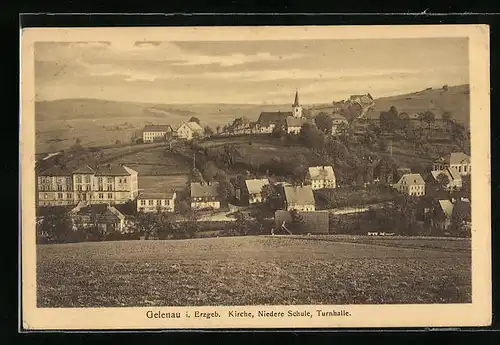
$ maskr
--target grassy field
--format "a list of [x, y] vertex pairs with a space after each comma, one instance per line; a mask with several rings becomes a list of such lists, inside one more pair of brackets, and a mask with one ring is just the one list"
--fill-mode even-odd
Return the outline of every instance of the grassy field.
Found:
[[162, 175], [154, 176], [148, 175], [139, 175], [139, 179], [138, 183], [139, 189], [141, 189], [145, 192], [159, 192], [171, 190], [171, 189], [178, 190], [185, 188], [185, 185], [188, 180], [188, 175]]
[[456, 244], [449, 245], [450, 241], [435, 239], [430, 241], [438, 244], [433, 247], [408, 248], [408, 240], [383, 239], [384, 245], [352, 243], [352, 239], [329, 241], [321, 237], [260, 236], [256, 237], [234, 237], [168, 241], [141, 241], [43, 245], [37, 247], [37, 293], [38, 307], [89, 307], [213, 305], [328, 304], [461, 303], [471, 302], [471, 253], [456, 248]]
[[153, 175], [182, 174], [190, 172], [189, 166], [183, 161], [176, 158], [169, 153], [166, 153], [164, 146], [137, 152], [132, 154], [121, 157], [112, 161], [115, 163], [120, 163], [128, 166], [137, 171], [138, 171], [139, 175]]

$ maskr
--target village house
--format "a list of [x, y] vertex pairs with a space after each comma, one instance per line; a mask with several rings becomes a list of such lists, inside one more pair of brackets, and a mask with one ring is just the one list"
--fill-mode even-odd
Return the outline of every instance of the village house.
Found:
[[433, 166], [433, 170], [442, 170], [448, 168], [453, 168], [457, 170], [459, 174], [463, 176], [471, 174], [471, 165], [470, 156], [462, 152], [454, 152], [446, 156], [440, 158], [434, 162]]
[[404, 174], [399, 180], [393, 187], [400, 192], [412, 196], [421, 196], [425, 195], [425, 182], [420, 174]]
[[374, 104], [373, 96], [372, 98], [371, 94], [367, 93], [368, 94], [358, 95], [351, 95], [349, 99], [350, 102], [359, 104], [363, 106], [372, 104], [373, 102]]
[[113, 165], [109, 164], [104, 166], [100, 166], [93, 168], [87, 165], [72, 169], [63, 168], [58, 166], [54, 166], [38, 174], [37, 180], [38, 198], [38, 206], [44, 206], [67, 205], [75, 205], [81, 201], [92, 203], [107, 203], [111, 204], [122, 203], [135, 199], [138, 193], [138, 172], [124, 165]]
[[195, 210], [208, 209], [220, 209], [221, 205], [221, 200], [219, 190], [219, 183], [217, 182], [200, 184], [202, 183], [191, 183], [190, 187], [191, 209]]
[[300, 224], [294, 224], [294, 220], [292, 212], [283, 210], [277, 210], [275, 213], [275, 227], [274, 234], [281, 234], [283, 233], [288, 234], [329, 234], [329, 215], [328, 211], [301, 211], [297, 212], [297, 216], [300, 220]]
[[448, 230], [451, 224], [454, 205], [450, 200], [446, 199], [442, 199], [437, 201], [437, 206], [434, 210], [434, 213], [432, 218], [432, 222], [434, 226], [444, 231]]
[[438, 176], [442, 174], [446, 177], [449, 182], [444, 186], [439, 186], [444, 189], [449, 191], [458, 190], [462, 188], [462, 177], [455, 168], [446, 168], [442, 170], [434, 170], [430, 172], [432, 177], [434, 181], [432, 181], [436, 183], [439, 185], [439, 178]]
[[115, 232], [123, 233], [125, 222], [125, 216], [113, 206], [106, 204], [92, 204], [81, 202], [70, 211], [69, 215], [72, 221], [74, 230], [76, 230], [80, 227], [85, 228], [93, 227], [94, 226], [98, 228], [102, 234], [107, 234]]
[[344, 126], [348, 126], [348, 120], [343, 116], [337, 113], [333, 113], [330, 117], [332, 120], [332, 125], [331, 134], [334, 136], [341, 134], [341, 128]]
[[332, 166], [315, 166], [313, 167], [309, 167], [305, 179], [306, 183], [311, 184], [312, 190], [316, 190], [326, 188], [336, 188], [336, 177]]
[[302, 186], [285, 186], [283, 187], [285, 199], [285, 208], [289, 211], [293, 210], [302, 211], [315, 211], [315, 201], [313, 191], [310, 185], [306, 185]]
[[298, 118], [291, 116], [290, 116], [286, 118], [285, 127], [285, 131], [289, 134], [296, 134], [296, 135], [300, 134], [301, 129], [303, 125], [307, 123], [311, 125], [311, 126], [315, 126], [314, 121], [311, 120], [306, 118]]
[[160, 141], [165, 141], [168, 137], [172, 135], [173, 131], [172, 127], [169, 125], [146, 125], [142, 131], [142, 137], [144, 143], [148, 143]]
[[266, 179], [247, 179], [242, 182], [235, 191], [235, 195], [237, 199], [245, 203], [252, 204], [261, 203], [265, 201], [262, 195], [262, 190], [264, 186], [269, 185], [269, 181], [266, 177]]
[[203, 128], [196, 122], [183, 122], [179, 128], [177, 130], [177, 137], [181, 139], [191, 140], [195, 137], [202, 137], [203, 135]]
[[170, 192], [160, 192], [144, 193], [140, 193], [137, 199], [137, 212], [157, 212], [158, 210], [161, 212], [174, 212], [175, 208], [175, 201], [177, 196], [175, 191]]

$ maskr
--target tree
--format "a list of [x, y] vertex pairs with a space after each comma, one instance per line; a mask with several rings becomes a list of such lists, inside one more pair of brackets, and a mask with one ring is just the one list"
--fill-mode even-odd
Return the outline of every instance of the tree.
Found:
[[302, 215], [298, 212], [296, 210], [292, 210], [291, 212], [291, 216], [292, 220], [289, 229], [292, 233], [296, 234], [300, 234], [304, 233], [305, 229], [304, 228], [305, 222]]
[[379, 140], [378, 145], [379, 145], [379, 149], [384, 152], [387, 151], [388, 147], [388, 142], [385, 140]]
[[205, 136], [211, 137], [212, 135], [213, 137], [214, 132], [212, 128], [208, 125], [204, 127], [204, 132]]
[[156, 214], [147, 212], [140, 211], [137, 216], [137, 224], [139, 228], [141, 233], [145, 236], [146, 239], [152, 239], [157, 238], [159, 225], [158, 222], [158, 218]]
[[357, 103], [350, 103], [346, 108], [345, 106], [343, 110], [342, 108], [341, 115], [343, 116], [347, 119], [349, 123], [352, 123], [355, 119], [360, 117], [363, 112], [363, 110], [362, 106]]
[[396, 108], [392, 105], [389, 110], [390, 111], [384, 111], [380, 113], [380, 125], [382, 129], [386, 131], [391, 133], [400, 128], [401, 128], [400, 122], [399, 115]]
[[315, 149], [321, 149], [324, 147], [325, 137], [323, 133], [317, 128], [308, 123], [302, 125], [299, 135], [299, 139], [303, 142], [305, 146]]
[[274, 185], [269, 184], [263, 186], [261, 194], [266, 206], [270, 209], [269, 210], [273, 212], [281, 208], [283, 204], [282, 196]]
[[372, 130], [368, 129], [367, 130], [365, 134], [361, 139], [361, 143], [369, 148], [371, 148], [376, 141], [377, 140], [377, 136], [376, 135]]
[[226, 175], [219, 175], [218, 183], [219, 183], [218, 187], [218, 191], [222, 202], [226, 203], [231, 200], [235, 197], [235, 189], [233, 184], [228, 180]]
[[195, 118], [194, 116], [190, 118], [189, 121], [190, 122], [195, 122], [199, 124], [200, 124], [200, 120], [196, 117]]
[[428, 129], [430, 132], [431, 128], [431, 125], [434, 123], [435, 119], [435, 114], [431, 111], [425, 111], [423, 115], [423, 119], [428, 125]]
[[436, 179], [440, 186], [445, 189], [449, 184], [450, 182], [449, 177], [444, 173], [442, 172], [437, 175]]
[[190, 208], [188, 202], [184, 200], [182, 200], [178, 202], [175, 208], [176, 212], [180, 214], [186, 214], [189, 212]]
[[217, 125], [216, 129], [216, 133], [219, 134], [220, 134], [221, 130], [221, 126], [219, 125]]
[[204, 180], [209, 182], [214, 181], [215, 178], [219, 171], [219, 170], [216, 164], [212, 161], [208, 161], [204, 164], [203, 169], [203, 171], [202, 176]]
[[194, 168], [195, 169], [192, 169], [190, 177], [191, 177], [190, 182], [194, 182], [203, 183], [201, 184], [205, 183], [205, 181], [202, 174], [201, 173], [198, 169]]
[[79, 145], [80, 143], [81, 145], [81, 139], [77, 137], [75, 140], [75, 143]]
[[331, 134], [333, 125], [333, 120], [328, 114], [324, 112], [321, 112], [314, 118], [317, 128], [326, 134]]
[[63, 211], [56, 211], [54, 208], [54, 211], [44, 217], [39, 231], [43, 234], [51, 241], [58, 242], [56, 243], [66, 242], [71, 239], [72, 229], [72, 222], [67, 213]]
[[452, 118], [451, 113], [447, 111], [445, 111], [442, 115], [442, 121], [445, 122], [448, 132], [451, 132]]

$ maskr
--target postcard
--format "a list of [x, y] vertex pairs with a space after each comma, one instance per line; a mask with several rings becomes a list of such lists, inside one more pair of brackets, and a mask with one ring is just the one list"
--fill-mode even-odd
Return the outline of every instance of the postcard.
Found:
[[490, 177], [489, 29], [486, 25], [401, 25], [391, 26], [140, 27], [76, 28], [29, 28], [21, 30], [21, 72], [20, 158], [21, 180], [20, 327], [21, 331], [58, 330], [339, 328], [487, 326], [492, 320]]

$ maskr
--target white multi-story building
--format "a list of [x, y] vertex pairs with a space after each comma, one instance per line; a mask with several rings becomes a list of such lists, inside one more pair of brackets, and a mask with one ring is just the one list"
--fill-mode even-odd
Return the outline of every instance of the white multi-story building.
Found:
[[178, 138], [183, 139], [190, 140], [194, 138], [195, 136], [199, 136], [199, 137], [203, 136], [203, 128], [196, 122], [183, 122], [179, 128], [177, 130], [177, 134]]
[[312, 189], [310, 185], [303, 186], [284, 186], [285, 202], [286, 210], [290, 211], [294, 210], [299, 211], [315, 211], [315, 202], [314, 195]]
[[126, 166], [120, 165], [106, 165], [93, 168], [87, 165], [74, 169], [67, 169], [56, 166], [54, 166], [38, 174], [37, 179], [38, 206], [43, 206], [66, 205], [75, 205], [81, 202], [93, 204], [101, 203], [114, 204], [124, 203], [137, 197], [138, 191], [138, 172]]
[[425, 195], [425, 182], [420, 174], [408, 174], [404, 174], [397, 183], [392, 186], [400, 192], [412, 196], [421, 196]]
[[143, 130], [142, 132], [143, 136], [143, 142], [145, 143], [149, 143], [157, 141], [163, 141], [167, 139], [169, 135], [171, 135], [173, 131], [172, 127], [169, 125], [146, 125]]
[[463, 152], [454, 152], [441, 158], [434, 162], [433, 166], [433, 170], [442, 170], [446, 168], [453, 168], [458, 171], [459, 174], [463, 176], [471, 174], [471, 161], [469, 156]]
[[308, 171], [306, 175], [306, 182], [311, 184], [312, 189], [316, 190], [324, 188], [336, 188], [336, 177], [332, 166], [316, 166], [312, 167], [309, 167]]
[[175, 192], [142, 193], [138, 195], [137, 202], [137, 211], [142, 212], [156, 212], [159, 210], [163, 212], [174, 212], [175, 208], [176, 192]]

